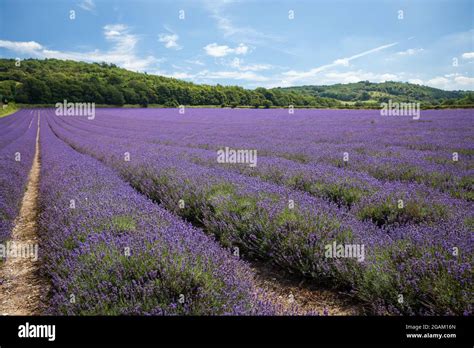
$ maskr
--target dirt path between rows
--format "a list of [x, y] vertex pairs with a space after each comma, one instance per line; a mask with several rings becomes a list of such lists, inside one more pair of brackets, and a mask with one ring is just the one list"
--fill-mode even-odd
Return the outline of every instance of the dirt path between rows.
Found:
[[[35, 261], [31, 254], [30, 257], [7, 257], [6, 261], [0, 266], [0, 315], [40, 315], [43, 311], [44, 301], [47, 290], [47, 283], [39, 275], [39, 261]], [[39, 143], [40, 123], [40, 116], [38, 112], [38, 126], [36, 138], [36, 148], [32, 167], [29, 174], [27, 189], [23, 198], [19, 215], [16, 219], [11, 238], [9, 242], [14, 243], [16, 247], [20, 247], [32, 251], [32, 246], [38, 247], [37, 226], [39, 182], [40, 170], [40, 147]]]
[[291, 275], [267, 262], [255, 261], [249, 261], [250, 265], [255, 272], [255, 277], [257, 285], [264, 294], [264, 298], [274, 303], [284, 311], [288, 310], [298, 315], [326, 315], [335, 316], [356, 315], [362, 315], [364, 311], [363, 306], [347, 294], [322, 286], [320, 286], [309, 280], [304, 280], [297, 276]]

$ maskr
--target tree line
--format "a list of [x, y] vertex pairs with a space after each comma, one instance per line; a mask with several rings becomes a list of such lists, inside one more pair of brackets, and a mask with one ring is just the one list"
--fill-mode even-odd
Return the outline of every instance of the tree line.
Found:
[[154, 104], [172, 107], [183, 105], [245, 106], [262, 107], [280, 106], [287, 107], [291, 105], [297, 106], [334, 107], [340, 105], [338, 101], [328, 98], [306, 95], [300, 93], [260, 88], [249, 90], [238, 86], [206, 85], [200, 85], [172, 78], [133, 72], [120, 68], [113, 64], [101, 63], [89, 63], [51, 59], [38, 60], [34, 59], [27, 59], [19, 62], [19, 67], [14, 59], [0, 59], [0, 94], [5, 97], [18, 103], [39, 104], [51, 104], [66, 99], [71, 102], [94, 102], [98, 104], [122, 105], [127, 104], [137, 104], [143, 106]]

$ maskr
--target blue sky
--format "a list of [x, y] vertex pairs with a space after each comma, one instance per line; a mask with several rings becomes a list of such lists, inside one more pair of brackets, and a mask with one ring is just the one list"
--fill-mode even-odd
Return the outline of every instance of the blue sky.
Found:
[[[357, 82], [363, 80], [378, 82], [389, 80], [414, 82], [448, 90], [459, 89], [474, 89], [474, 0], [469, 0], [323, 0], [254, 0], [200, 0], [188, 1], [154, 0], [80, 0], [76, 1], [44, 0], [0, 0], [0, 56], [12, 58], [51, 58], [111, 62], [130, 70], [175, 77], [199, 83], [238, 85], [249, 88]], [[74, 11], [75, 18], [71, 19], [70, 11]]]

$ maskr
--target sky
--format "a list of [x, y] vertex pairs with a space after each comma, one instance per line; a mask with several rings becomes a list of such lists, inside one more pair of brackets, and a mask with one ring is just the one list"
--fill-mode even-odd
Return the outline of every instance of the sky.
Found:
[[474, 90], [474, 0], [194, 0], [182, 1], [174, 0], [0, 0], [0, 58], [54, 58], [93, 62], [109, 62], [130, 70], [178, 78], [198, 83], [236, 85], [248, 88], [346, 83], [368, 80], [372, 82], [401, 81], [427, 85], [447, 90]]

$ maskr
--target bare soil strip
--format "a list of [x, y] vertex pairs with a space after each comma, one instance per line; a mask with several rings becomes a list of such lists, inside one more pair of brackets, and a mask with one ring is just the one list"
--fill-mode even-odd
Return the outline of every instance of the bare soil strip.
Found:
[[[34, 261], [33, 257], [11, 257], [6, 259], [0, 267], [0, 315], [38, 315], [42, 313], [44, 308], [48, 285], [46, 281], [39, 276], [39, 261]], [[18, 246], [26, 248], [34, 245], [38, 247], [37, 226], [40, 162], [39, 136], [40, 130], [40, 115], [38, 111], [38, 126], [36, 140], [36, 146], [33, 164], [29, 174], [27, 189], [23, 198], [20, 212], [18, 217], [16, 218], [10, 241], [14, 243]]]
[[299, 277], [291, 275], [268, 263], [256, 261], [251, 261], [250, 264], [256, 274], [256, 280], [258, 287], [265, 293], [265, 298], [276, 304], [283, 310], [290, 310], [299, 315], [335, 315], [339, 316], [352, 315], [363, 315], [364, 311], [362, 305], [346, 294], [321, 286], [319, 286], [309, 281], [307, 282]]

